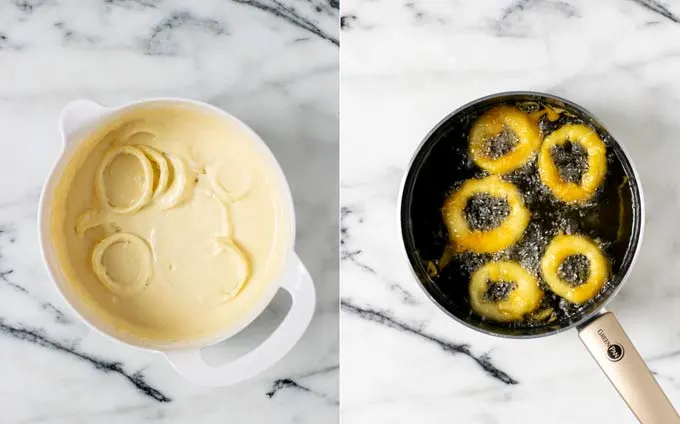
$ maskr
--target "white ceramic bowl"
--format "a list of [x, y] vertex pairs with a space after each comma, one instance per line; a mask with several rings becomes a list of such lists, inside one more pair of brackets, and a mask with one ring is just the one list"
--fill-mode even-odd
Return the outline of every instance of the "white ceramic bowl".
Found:
[[[315, 307], [315, 292], [313, 282], [307, 270], [294, 251], [295, 219], [293, 204], [288, 184], [278, 163], [262, 139], [250, 128], [232, 115], [210, 105], [193, 100], [174, 98], [154, 98], [131, 103], [115, 108], [108, 108], [88, 100], [78, 100], [67, 105], [61, 113], [60, 126], [63, 149], [47, 179], [40, 198], [38, 228], [42, 254], [48, 273], [60, 294], [82, 320], [99, 333], [131, 346], [162, 353], [180, 374], [198, 384], [209, 386], [228, 386], [247, 380], [259, 374], [280, 360], [300, 339], [312, 319]], [[115, 332], [111, 325], [88, 308], [66, 280], [57, 261], [49, 229], [49, 214], [55, 187], [63, 171], [82, 141], [103, 122], [128, 109], [149, 103], [164, 103], [189, 105], [217, 115], [241, 128], [249, 137], [254, 146], [261, 151], [279, 177], [284, 199], [289, 210], [289, 236], [290, 244], [283, 272], [273, 281], [260, 300], [238, 323], [230, 323], [228, 330], [208, 339], [164, 345], [157, 345], [130, 335]], [[224, 341], [241, 331], [261, 314], [279, 289], [287, 290], [293, 300], [286, 316], [277, 329], [263, 342], [251, 351], [236, 359], [218, 366], [212, 366], [205, 362], [200, 354], [202, 348]]]

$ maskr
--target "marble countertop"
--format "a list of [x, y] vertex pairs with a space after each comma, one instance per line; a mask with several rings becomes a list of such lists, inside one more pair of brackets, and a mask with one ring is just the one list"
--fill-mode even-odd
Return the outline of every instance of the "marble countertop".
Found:
[[[337, 423], [338, 407], [337, 177], [338, 123], [338, 1], [331, 0], [209, 0], [198, 2], [171, 0], [13, 0], [0, 3], [0, 354], [0, 423], [126, 423], [149, 422], [176, 423]], [[49, 281], [41, 261], [36, 228], [38, 197], [43, 182], [61, 147], [56, 125], [59, 111], [68, 101], [87, 97], [110, 106], [150, 96], [182, 96], [206, 101], [233, 113], [253, 127], [274, 150], [291, 183], [298, 216], [297, 250], [315, 278], [318, 295], [317, 315], [300, 343], [276, 366], [257, 379], [234, 388], [208, 389], [193, 386], [177, 375], [161, 356], [132, 349], [93, 333], [67, 308]], [[283, 300], [276, 300], [253, 329], [255, 335], [277, 322], [284, 310]], [[243, 336], [221, 348], [231, 351], [251, 347], [256, 336]]]
[[594, 112], [627, 148], [639, 170], [646, 198], [647, 226], [642, 252], [625, 287], [610, 305], [676, 407], [680, 407], [680, 278], [680, 235], [677, 223], [680, 212], [680, 118], [680, 5], [646, 0], [561, 1], [499, 0], [482, 2], [417, 0], [392, 1], [345, 0], [342, 5], [341, 188], [342, 222], [341, 251], [342, 422], [346, 424], [409, 423], [521, 424], [566, 423], [637, 423], [573, 331], [535, 340], [505, 340], [479, 334], [456, 323], [429, 302], [412, 277], [402, 253], [397, 220], [397, 196], [402, 176], [416, 146], [438, 121], [461, 104], [490, 93], [512, 90], [543, 90], [571, 99]]

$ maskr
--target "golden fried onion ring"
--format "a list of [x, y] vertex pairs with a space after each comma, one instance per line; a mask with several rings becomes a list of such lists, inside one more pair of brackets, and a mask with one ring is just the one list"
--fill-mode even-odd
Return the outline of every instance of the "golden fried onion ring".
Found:
[[[475, 121], [470, 131], [469, 138], [469, 152], [472, 159], [479, 167], [493, 174], [503, 174], [523, 166], [540, 147], [542, 139], [537, 123], [525, 113], [515, 107], [503, 105], [490, 109]], [[506, 128], [512, 130], [518, 138], [518, 142], [511, 151], [496, 159], [492, 159], [485, 154], [485, 147], [489, 139], [498, 136]]]
[[[91, 258], [91, 265], [94, 272], [100, 282], [112, 292], [121, 296], [131, 296], [143, 290], [147, 285], [152, 275], [152, 254], [149, 246], [144, 240], [135, 234], [131, 233], [119, 232], [111, 235], [105, 238], [96, 244], [93, 250]], [[112, 279], [108, 273], [103, 263], [103, 256], [107, 249], [112, 246], [119, 243], [134, 244], [143, 252], [141, 272], [136, 281], [132, 284], [121, 284]]]
[[[472, 274], [469, 287], [469, 292], [471, 307], [478, 315], [500, 322], [521, 321], [525, 315], [537, 309], [543, 297], [543, 293], [535, 277], [518, 263], [509, 261], [500, 261], [498, 262], [489, 262], [478, 269]], [[515, 283], [515, 285], [505, 299], [495, 302], [485, 298], [489, 287], [489, 282], [502, 282]]]
[[[136, 212], [146, 205], [150, 200], [153, 194], [153, 168], [147, 156], [139, 149], [135, 147], [127, 145], [114, 147], [106, 153], [99, 165], [96, 176], [95, 189], [98, 197], [102, 202], [116, 213], [121, 214], [127, 214]], [[143, 171], [143, 180], [142, 193], [140, 197], [128, 205], [118, 206], [111, 204], [107, 196], [104, 178], [104, 173], [106, 169], [118, 156], [123, 154], [127, 154], [135, 157], [139, 162]]]
[[[591, 240], [585, 236], [560, 234], [550, 242], [541, 261], [541, 272], [544, 279], [552, 291], [559, 296], [575, 304], [581, 304], [593, 298], [601, 289], [607, 281], [609, 274], [609, 263], [599, 247]], [[583, 255], [589, 260], [590, 270], [588, 279], [582, 284], [575, 286], [560, 278], [558, 272], [561, 263], [571, 255]]]
[[[470, 251], [480, 253], [493, 253], [511, 246], [519, 240], [527, 226], [530, 218], [530, 213], [525, 206], [520, 192], [513, 184], [503, 181], [496, 174], [480, 179], [471, 179], [464, 182], [462, 186], [447, 198], [442, 209], [442, 213], [449, 235], [449, 239], [457, 251]], [[473, 195], [486, 193], [494, 197], [505, 198], [510, 209], [508, 216], [499, 226], [488, 230], [471, 229], [466, 219], [465, 208], [468, 201]]]
[[[589, 200], [595, 193], [605, 177], [607, 170], [606, 147], [596, 132], [587, 126], [578, 124], [569, 124], [559, 128], [546, 137], [539, 154], [538, 164], [540, 179], [552, 192], [560, 200], [567, 203], [581, 202]], [[588, 169], [583, 173], [580, 184], [563, 181], [560, 176], [559, 171], [552, 159], [551, 153], [553, 146], [564, 145], [567, 141], [578, 143], [586, 150], [588, 158]]]

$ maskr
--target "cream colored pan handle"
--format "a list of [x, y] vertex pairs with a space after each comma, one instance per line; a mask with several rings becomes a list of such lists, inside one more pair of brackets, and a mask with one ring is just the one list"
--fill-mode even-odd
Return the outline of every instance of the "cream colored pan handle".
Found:
[[612, 313], [606, 312], [590, 321], [579, 328], [579, 336], [594, 358], [631, 410], [642, 424], [673, 424], [680, 423], [680, 417], [662, 390], [616, 318]]

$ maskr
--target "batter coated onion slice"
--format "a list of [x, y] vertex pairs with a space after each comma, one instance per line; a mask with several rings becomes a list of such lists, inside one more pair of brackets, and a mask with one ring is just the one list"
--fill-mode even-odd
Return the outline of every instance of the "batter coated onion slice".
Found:
[[217, 242], [220, 250], [226, 249], [230, 249], [238, 255], [241, 261], [242, 267], [242, 277], [236, 287], [230, 291], [221, 293], [220, 303], [224, 303], [229, 301], [238, 295], [251, 277], [251, 271], [250, 262], [243, 251], [231, 238], [225, 237], [218, 237]]
[[[131, 296], [141, 291], [146, 287], [152, 276], [152, 254], [149, 246], [143, 239], [136, 235], [131, 233], [119, 232], [106, 237], [95, 245], [91, 258], [91, 265], [93, 270], [99, 281], [107, 287], [112, 292], [121, 296]], [[133, 284], [122, 284], [112, 279], [108, 273], [103, 263], [103, 257], [107, 249], [116, 244], [120, 243], [131, 244], [136, 246], [142, 254], [142, 262], [141, 273]]]
[[142, 141], [148, 142], [156, 138], [156, 134], [161, 134], [164, 130], [164, 126], [156, 121], [141, 119], [125, 123], [119, 128], [116, 134], [117, 138], [117, 143], [124, 144], [138, 144]]
[[[150, 200], [153, 194], [153, 168], [147, 156], [139, 149], [135, 147], [127, 145], [116, 146], [107, 152], [100, 163], [96, 174], [95, 189], [98, 197], [104, 205], [116, 213], [121, 214], [128, 214], [136, 212], [146, 205]], [[139, 162], [142, 168], [144, 181], [142, 187], [142, 194], [129, 205], [119, 206], [114, 205], [108, 200], [104, 178], [104, 173], [106, 169], [118, 156], [123, 154], [127, 154], [136, 158]]]
[[174, 178], [167, 190], [158, 201], [161, 209], [165, 210], [177, 206], [187, 199], [191, 193], [192, 183], [193, 185], [192, 172], [184, 160], [174, 155], [168, 154], [168, 159], [172, 168], [173, 168]]
[[168, 186], [170, 170], [169, 169], [168, 162], [163, 153], [149, 146], [143, 145], [136, 146], [149, 157], [148, 158], [156, 164], [158, 168], [158, 183], [153, 192], [152, 198], [157, 198], [167, 190]]
[[251, 181], [252, 179], [247, 182], [246, 188], [240, 193], [234, 193], [226, 189], [221, 185], [217, 179], [217, 170], [212, 168], [206, 169], [208, 178], [212, 188], [215, 193], [223, 202], [228, 203], [232, 203], [242, 199], [248, 194], [250, 187]]
[[88, 209], [83, 212], [77, 217], [75, 229], [77, 235], [81, 237], [91, 228], [101, 225], [101, 223], [98, 211], [95, 209]]

